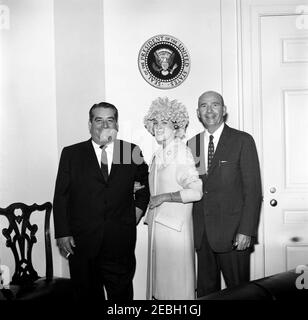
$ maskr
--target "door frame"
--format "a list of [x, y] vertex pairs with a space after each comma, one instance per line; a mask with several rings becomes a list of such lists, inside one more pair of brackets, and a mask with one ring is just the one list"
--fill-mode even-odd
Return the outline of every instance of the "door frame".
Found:
[[[220, 0], [221, 8], [221, 54], [222, 72], [221, 87], [224, 98], [230, 105], [237, 106], [237, 129], [243, 130], [252, 134], [255, 140], [259, 156], [261, 171], [261, 177], [263, 182], [263, 143], [262, 139], [263, 123], [262, 107], [260, 45], [260, 28], [261, 18], [265, 16], [292, 15], [302, 16], [302, 10], [308, 10], [308, 7], [304, 8], [303, 3], [296, 0]], [[259, 244], [255, 246], [255, 251], [252, 255], [251, 260], [251, 280], [261, 278], [265, 276], [265, 270], [264, 223], [264, 211], [262, 204], [259, 228]], [[223, 49], [228, 47], [228, 51]]]

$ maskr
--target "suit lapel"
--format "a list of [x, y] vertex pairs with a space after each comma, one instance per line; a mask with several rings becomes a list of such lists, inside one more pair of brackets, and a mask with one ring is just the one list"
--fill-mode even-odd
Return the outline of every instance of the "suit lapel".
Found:
[[86, 149], [85, 156], [87, 171], [88, 169], [90, 173], [91, 171], [93, 175], [103, 181], [105, 181], [105, 180], [100, 169], [100, 166], [97, 159], [94, 148], [93, 149], [92, 141], [93, 140], [89, 139], [86, 144]]
[[225, 124], [217, 146], [216, 148], [212, 162], [212, 164], [206, 176], [206, 181], [208, 178], [214, 170], [219, 164], [219, 159], [223, 158], [223, 156], [226, 152], [226, 150], [228, 146], [228, 140], [230, 133], [229, 127]]

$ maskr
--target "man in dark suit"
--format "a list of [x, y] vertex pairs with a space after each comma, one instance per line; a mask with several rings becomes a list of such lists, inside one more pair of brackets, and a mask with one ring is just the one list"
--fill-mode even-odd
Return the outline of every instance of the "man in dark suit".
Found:
[[188, 143], [195, 158], [196, 165], [203, 183], [203, 198], [198, 202], [194, 203], [193, 212], [194, 234], [195, 246], [198, 259], [197, 284], [197, 296], [200, 297], [221, 289], [221, 278], [220, 273], [222, 272], [227, 288], [249, 280], [250, 258], [252, 247], [256, 240], [260, 210], [261, 198], [261, 183], [258, 157], [254, 140], [249, 134], [229, 127], [223, 122], [227, 112], [222, 96], [213, 90], [204, 93], [199, 97], [197, 115], [206, 130], [194, 136]]
[[[89, 112], [89, 129], [91, 136], [89, 140], [64, 148], [61, 155], [55, 189], [53, 206], [55, 230], [55, 235], [61, 254], [69, 260], [71, 278], [76, 288], [76, 299], [104, 299], [104, 286], [109, 300], [133, 300], [133, 287], [132, 282], [135, 270], [135, 258], [136, 226], [141, 218], [147, 206], [149, 198], [148, 179], [148, 167], [138, 146], [121, 140], [116, 139], [118, 128], [118, 112], [115, 106], [105, 102], [97, 104], [93, 105]], [[138, 182], [145, 187], [134, 193], [134, 182]]]

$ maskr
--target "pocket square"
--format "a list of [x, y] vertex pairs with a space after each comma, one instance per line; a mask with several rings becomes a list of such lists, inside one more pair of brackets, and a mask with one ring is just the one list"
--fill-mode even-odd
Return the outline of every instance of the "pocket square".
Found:
[[219, 160], [219, 166], [223, 166], [229, 164], [229, 161], [225, 160]]

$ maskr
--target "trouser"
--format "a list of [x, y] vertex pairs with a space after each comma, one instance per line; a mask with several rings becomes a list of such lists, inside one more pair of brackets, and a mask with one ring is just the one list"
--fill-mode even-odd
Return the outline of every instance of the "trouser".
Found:
[[250, 257], [251, 249], [240, 251], [234, 250], [223, 253], [214, 252], [210, 246], [207, 239], [206, 232], [204, 232], [201, 248], [197, 252], [197, 258], [198, 262], [197, 267], [197, 296], [198, 298], [217, 291], [221, 290], [221, 272], [227, 287], [231, 287], [250, 281]]
[[[77, 262], [73, 261], [79, 257], [74, 255], [73, 257], [70, 257], [70, 269], [71, 277], [75, 290], [75, 294], [72, 300], [99, 301], [107, 299], [110, 300], [133, 300], [133, 278], [135, 270], [135, 264], [125, 268], [123, 271], [119, 271], [119, 267], [116, 262], [108, 261], [100, 261], [101, 257], [97, 257], [93, 259], [81, 259]], [[107, 294], [105, 298], [104, 288]]]
[[[131, 236], [127, 237], [127, 231], [129, 227], [125, 226], [121, 229], [124, 233], [123, 237], [128, 238], [126, 248], [123, 244], [123, 238], [118, 237], [114, 237], [114, 232], [110, 225], [104, 231], [104, 235], [99, 249], [95, 255], [91, 251], [91, 247], [87, 250], [83, 249], [82, 253], [77, 243], [74, 249], [74, 254], [69, 257], [69, 262], [71, 278], [76, 289], [75, 299], [80, 300], [103, 300], [107, 298], [109, 300], [133, 300], [133, 280], [136, 264], [134, 252], [135, 236], [135, 229], [131, 228]], [[104, 290], [106, 291], [107, 297], [105, 297]]]

